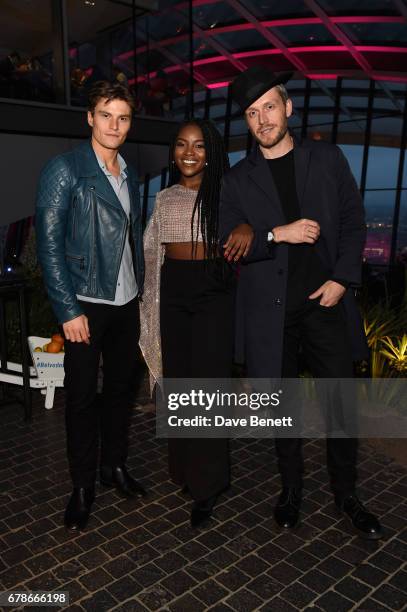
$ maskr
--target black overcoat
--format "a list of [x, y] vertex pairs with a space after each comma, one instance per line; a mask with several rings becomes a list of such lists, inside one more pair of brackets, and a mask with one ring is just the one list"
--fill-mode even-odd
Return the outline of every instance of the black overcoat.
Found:
[[[288, 245], [283, 243], [276, 244], [267, 242], [267, 234], [273, 228], [286, 223], [277, 191], [270, 170], [258, 146], [247, 158], [237, 163], [225, 176], [221, 195], [219, 224], [221, 245], [225, 243], [230, 232], [241, 223], [249, 223], [254, 231], [254, 239], [249, 253], [240, 266], [237, 299], [236, 326], [236, 362], [246, 362], [249, 377], [279, 377], [281, 373], [288, 259]], [[331, 277], [346, 281], [350, 284], [343, 298], [354, 359], [365, 359], [368, 355], [362, 320], [355, 299], [354, 288], [360, 285], [362, 257], [366, 232], [363, 202], [347, 161], [338, 146], [319, 141], [295, 141], [294, 156], [296, 187], [302, 217], [318, 221], [322, 231], [314, 248]]]

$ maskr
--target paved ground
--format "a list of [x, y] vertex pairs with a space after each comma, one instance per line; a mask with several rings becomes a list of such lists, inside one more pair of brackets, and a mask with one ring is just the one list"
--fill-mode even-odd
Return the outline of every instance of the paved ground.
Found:
[[63, 511], [70, 489], [67, 471], [62, 403], [64, 394], [60, 391], [53, 410], [45, 411], [42, 396], [36, 395], [33, 423], [23, 424], [19, 405], [0, 408], [0, 589], [66, 590], [70, 592], [70, 610], [123, 611], [163, 610], [200, 612], [209, 609], [217, 612], [263, 610], [270, 612], [301, 610], [339, 612], [350, 610], [369, 612], [407, 609], [407, 471], [365, 445], [360, 451], [360, 495], [380, 517], [386, 529], [385, 540], [365, 543], [350, 533], [343, 519], [338, 518], [327, 485], [323, 442], [308, 441], [305, 446], [307, 474], [302, 526], [293, 534], [278, 533], [272, 519], [272, 510], [279, 488], [272, 443], [266, 440], [232, 442], [233, 486], [219, 501], [213, 521], [207, 529], [192, 530], [189, 525], [189, 499], [167, 480], [165, 442], [154, 439], [154, 415], [135, 409], [132, 418], [130, 468], [149, 487], [150, 497], [144, 501], [123, 501], [112, 491], [98, 487], [93, 514], [86, 532], [76, 538], [68, 535], [62, 526]]

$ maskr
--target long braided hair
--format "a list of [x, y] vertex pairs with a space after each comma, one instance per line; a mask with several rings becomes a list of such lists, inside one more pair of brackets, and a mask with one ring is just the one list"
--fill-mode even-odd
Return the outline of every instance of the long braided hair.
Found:
[[198, 236], [194, 234], [194, 223], [195, 215], [198, 215], [198, 227], [201, 231], [206, 258], [213, 259], [218, 256], [218, 219], [221, 182], [223, 175], [230, 167], [228, 158], [221, 135], [212, 121], [201, 119], [191, 119], [183, 122], [171, 141], [169, 151], [169, 174], [168, 187], [178, 183], [181, 175], [174, 158], [174, 150], [179, 135], [184, 126], [195, 125], [201, 129], [205, 146], [206, 162], [202, 179], [195, 202], [191, 220], [191, 234], [193, 246], [193, 251], [196, 251], [197, 240]]

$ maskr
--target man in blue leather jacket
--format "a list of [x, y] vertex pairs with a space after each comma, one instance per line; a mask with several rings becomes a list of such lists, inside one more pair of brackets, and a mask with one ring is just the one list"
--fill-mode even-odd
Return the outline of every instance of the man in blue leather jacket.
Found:
[[[120, 155], [119, 148], [124, 142], [130, 127], [134, 101], [129, 91], [121, 85], [102, 81], [95, 84], [89, 94], [88, 122], [92, 129], [91, 140], [68, 152], [50, 160], [41, 173], [36, 204], [36, 223], [38, 254], [51, 304], [65, 335], [65, 364], [67, 449], [73, 492], [65, 512], [65, 526], [74, 531], [86, 527], [94, 497], [100, 429], [100, 480], [103, 485], [116, 488], [121, 495], [128, 497], [145, 495], [143, 487], [129, 475], [126, 469], [131, 392], [136, 366], [136, 354], [139, 335], [139, 314], [138, 301], [142, 293], [144, 272], [141, 213], [137, 176]], [[101, 354], [103, 359], [103, 400], [100, 409], [96, 402], [97, 378]]]

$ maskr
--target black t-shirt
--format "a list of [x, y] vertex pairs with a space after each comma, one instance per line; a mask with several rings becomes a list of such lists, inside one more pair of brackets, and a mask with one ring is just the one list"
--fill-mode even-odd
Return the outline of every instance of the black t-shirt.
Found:
[[[303, 243], [301, 244], [288, 244], [288, 270], [286, 304], [286, 311], [295, 310], [305, 303], [309, 295], [321, 286], [328, 278], [328, 274], [315, 250], [314, 245]], [[267, 160], [280, 200], [287, 225], [302, 218], [296, 188], [294, 157], [294, 152], [292, 151], [281, 157]]]

